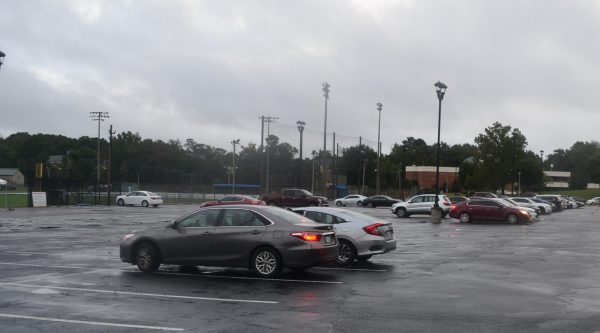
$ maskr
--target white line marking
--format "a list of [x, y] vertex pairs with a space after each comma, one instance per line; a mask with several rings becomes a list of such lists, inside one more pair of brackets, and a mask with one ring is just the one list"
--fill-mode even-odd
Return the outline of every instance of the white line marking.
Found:
[[325, 267], [314, 267], [315, 269], [326, 270], [334, 270], [353, 271], [358, 271], [377, 272], [387, 272], [387, 270], [377, 269], [371, 269], [351, 268], [345, 268]]
[[70, 323], [91, 325], [104, 326], [121, 327], [128, 328], [149, 329], [153, 330], [174, 331], [183, 331], [183, 328], [177, 328], [154, 326], [123, 324], [105, 322], [87, 321], [76, 320], [62, 319], [43, 317], [37, 317], [20, 315], [16, 315], [0, 313], [0, 317], [8, 318], [23, 319], [35, 320], [57, 322]]
[[[210, 278], [240, 279], [245, 280], [254, 280], [277, 281], [288, 282], [311, 283], [336, 284], [343, 284], [343, 282], [335, 281], [304, 280], [292, 279], [273, 279], [253, 277], [240, 277], [219, 275], [205, 274], [172, 273], [163, 271], [159, 271], [153, 274], [162, 275], [169, 275], [192, 276]], [[143, 273], [138, 271], [134, 271], [129, 268], [114, 269], [108, 268], [99, 268], [95, 269], [91, 267], [69, 266], [59, 266], [35, 264], [15, 263], [0, 262], [0, 265], [9, 265], [24, 266], [39, 267], [58, 268], [81, 269], [91, 270], [100, 272], [103, 271], [112, 271], [138, 273]], [[79, 274], [92, 273], [90, 272], [85, 272]], [[30, 281], [22, 281], [26, 283]]]
[[37, 288], [41, 288], [76, 291], [91, 292], [112, 294], [119, 295], [145, 296], [148, 297], [159, 297], [181, 299], [197, 300], [216, 301], [228, 302], [245, 303], [275, 304], [280, 302], [274, 301], [246, 300], [242, 299], [232, 299], [218, 298], [202, 297], [190, 296], [172, 295], [164, 294], [142, 293], [131, 292], [112, 290], [107, 290], [83, 288], [64, 287], [52, 286], [34, 285], [8, 282], [4, 283], [0, 282], [0, 286], [4, 287], [9, 286], [19, 286]]
[[[276, 281], [288, 282], [311, 283], [336, 284], [343, 284], [343, 282], [335, 281], [310, 280], [286, 279], [265, 278], [251, 277], [224, 276], [224, 275], [200, 274], [176, 273], [162, 272], [158, 272], [154, 274], [167, 275], [195, 276], [210, 278], [219, 278], [232, 279], [253, 280]], [[317, 268], [316, 266], [312, 268]]]
[[399, 262], [412, 262], [420, 260], [421, 259], [370, 259], [373, 261], [382, 261]]
[[89, 267], [73, 266], [51, 265], [32, 264], [20, 263], [16, 263], [0, 262], [0, 265], [11, 265], [22, 266], [39, 267], [56, 268], [77, 269], [83, 269], [90, 270], [88, 269], [96, 270], [101, 271], [99, 270], [116, 271], [121, 271], [128, 270], [128, 268], [97, 268]]
[[103, 256], [90, 254], [92, 255], [85, 254], [71, 253], [47, 253], [35, 252], [13, 251], [4, 251], [4, 253], [7, 253], [23, 255], [40, 255], [61, 256], [81, 256], [85, 257], [102, 258], [111, 258], [109, 259], [119, 258], [119, 256], [117, 255], [112, 255], [108, 254]]

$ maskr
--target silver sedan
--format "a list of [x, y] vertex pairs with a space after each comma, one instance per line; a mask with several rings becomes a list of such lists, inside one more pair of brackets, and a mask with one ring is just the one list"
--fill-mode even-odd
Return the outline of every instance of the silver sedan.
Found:
[[150, 273], [156, 271], [162, 264], [251, 268], [258, 276], [269, 277], [279, 274], [284, 267], [297, 270], [302, 270], [323, 263], [334, 261], [338, 256], [338, 245], [332, 227], [320, 224], [281, 208], [266, 206], [237, 205], [239, 206], [218, 206], [199, 209], [167, 224], [139, 231], [134, 231], [124, 236], [120, 246], [120, 257], [123, 262], [136, 264], [141, 271]]
[[396, 241], [391, 223], [387, 223], [377, 218], [345, 209], [324, 207], [305, 207], [292, 209], [295, 212], [322, 224], [333, 225], [339, 245], [340, 250], [337, 262], [342, 265], [350, 265], [354, 260], [363, 261], [369, 260], [372, 256], [389, 252], [396, 249]]

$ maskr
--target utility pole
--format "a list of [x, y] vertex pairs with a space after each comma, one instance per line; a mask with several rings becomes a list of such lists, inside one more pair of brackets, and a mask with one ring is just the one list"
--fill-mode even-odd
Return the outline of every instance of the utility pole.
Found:
[[108, 175], [107, 198], [107, 205], [110, 206], [111, 204], [111, 198], [112, 180], [111, 176], [112, 164], [112, 142], [113, 136], [116, 132], [117, 131], [113, 131], [113, 127], [114, 126], [110, 125], [109, 133], [109, 137], [108, 158]]
[[270, 134], [270, 123], [278, 119], [278, 117], [266, 116], [265, 115], [264, 120], [267, 124], [267, 136], [266, 157], [266, 193], [269, 194], [270, 192], [270, 187], [269, 189], [270, 183], [270, 176], [269, 172], [270, 164], [270, 144], [269, 140]]
[[99, 193], [100, 175], [100, 128], [101, 122], [105, 119], [109, 118], [108, 112], [97, 111], [89, 112], [92, 121], [98, 121], [98, 128], [97, 151], [97, 172], [96, 187], [96, 191], [97, 195], [95, 204], [99, 204], [99, 199], [100, 191]]
[[261, 129], [260, 150], [260, 161], [259, 176], [260, 190], [262, 193], [264, 182], [264, 170], [263, 172], [264, 166], [264, 130], [265, 116], [260, 116], [259, 118], [261, 121]]
[[235, 194], [235, 188], [236, 180], [235, 182], [236, 168], [235, 162], [236, 150], [236, 145], [240, 143], [240, 139], [234, 139], [236, 140], [232, 140], [231, 143], [233, 145], [232, 164], [232, 194]]
[[323, 150], [321, 158], [321, 166], [320, 168], [324, 173], [322, 177], [323, 183], [323, 193], [327, 196], [327, 191], [326, 168], [325, 163], [326, 155], [327, 147], [326, 149], [327, 127], [327, 110], [329, 95], [330, 89], [329, 91], [330, 85], [325, 81], [322, 85], [323, 96], [325, 99], [324, 127], [324, 135]]
[[297, 121], [296, 124], [297, 124], [300, 135], [300, 139], [299, 158], [299, 175], [298, 188], [302, 188], [302, 176], [303, 156], [303, 133], [304, 127], [306, 123], [302, 121]]
[[379, 116], [378, 119], [378, 137], [377, 142], [378, 140], [377, 161], [377, 167], [376, 190], [376, 194], [380, 194], [380, 180], [381, 168], [380, 164], [381, 146], [380, 136], [381, 120], [382, 103], [376, 103]]

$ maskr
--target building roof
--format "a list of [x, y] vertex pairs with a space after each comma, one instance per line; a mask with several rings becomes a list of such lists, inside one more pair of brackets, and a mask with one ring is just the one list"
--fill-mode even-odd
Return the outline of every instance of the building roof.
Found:
[[570, 178], [571, 174], [571, 172], [559, 171], [544, 171], [544, 173], [546, 176], [553, 177], [557, 177]]
[[[436, 166], [406, 166], [406, 172], [436, 172]], [[444, 167], [440, 166], [439, 169], [440, 172], [453, 173], [458, 173], [460, 169], [461, 168], [455, 167]]]
[[0, 168], [0, 176], [14, 176], [20, 170], [17, 168]]
[[64, 156], [65, 155], [50, 155], [48, 159], [48, 163], [51, 164], [58, 164], [62, 163]]

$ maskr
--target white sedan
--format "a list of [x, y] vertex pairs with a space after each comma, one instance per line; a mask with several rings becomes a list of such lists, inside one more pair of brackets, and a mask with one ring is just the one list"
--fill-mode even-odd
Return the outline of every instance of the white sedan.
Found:
[[594, 198], [587, 200], [586, 203], [588, 205], [596, 205], [600, 204], [600, 197], [594, 197]]
[[345, 197], [334, 200], [335, 205], [339, 207], [344, 206], [362, 206], [362, 202], [367, 198], [366, 196], [355, 194], [351, 195], [348, 195]]
[[118, 206], [131, 205], [140, 205], [146, 207], [151, 206], [156, 207], [161, 204], [164, 204], [161, 196], [152, 192], [144, 191], [135, 191], [129, 193], [125, 195], [121, 195], [116, 198], [116, 202]]

